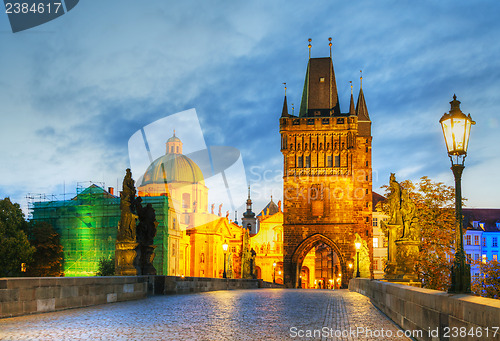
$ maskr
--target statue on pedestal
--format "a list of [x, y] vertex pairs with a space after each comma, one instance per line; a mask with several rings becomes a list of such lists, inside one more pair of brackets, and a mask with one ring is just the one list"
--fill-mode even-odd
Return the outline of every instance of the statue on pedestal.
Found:
[[408, 190], [401, 188], [400, 184], [396, 181], [394, 173], [391, 172], [389, 188], [390, 192], [387, 199], [389, 208], [389, 218], [387, 222], [382, 221], [380, 225], [382, 230], [385, 234], [388, 241], [388, 255], [384, 278], [394, 280], [417, 280], [418, 276], [415, 270], [415, 265], [418, 259], [420, 242], [420, 228], [416, 214], [416, 206], [409, 196]]
[[147, 204], [144, 208], [142, 205], [142, 200], [140, 197], [136, 198], [136, 191], [132, 174], [130, 169], [127, 169], [123, 182], [123, 188], [120, 194], [120, 207], [121, 213], [120, 220], [118, 224], [117, 238], [115, 246], [115, 274], [121, 276], [134, 275], [155, 275], [156, 271], [152, 263], [154, 258], [154, 240], [158, 223], [155, 218], [155, 211], [151, 204]]
[[115, 273], [120, 276], [133, 275], [137, 275], [137, 270], [135, 266], [136, 258], [136, 248], [138, 244], [136, 241], [136, 223], [137, 215], [135, 209], [135, 198], [136, 192], [132, 175], [131, 170], [127, 168], [123, 183], [123, 188], [120, 194], [120, 206], [121, 214], [118, 226], [117, 237], [115, 247]]

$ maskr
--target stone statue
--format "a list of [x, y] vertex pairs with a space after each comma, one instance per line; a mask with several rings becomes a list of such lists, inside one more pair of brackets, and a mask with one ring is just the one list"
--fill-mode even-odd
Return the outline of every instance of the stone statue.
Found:
[[246, 228], [243, 237], [241, 263], [241, 278], [244, 279], [253, 279], [251, 266], [252, 258], [252, 254], [250, 248], [249, 234], [249, 230], [247, 229]]
[[256, 251], [252, 248], [250, 251], [250, 274], [252, 279], [256, 279], [257, 278], [256, 273], [255, 258], [256, 260]]
[[153, 261], [155, 256], [154, 251], [155, 248], [154, 243], [154, 238], [156, 235], [158, 223], [156, 219], [155, 211], [150, 202], [144, 208], [141, 204], [142, 200], [139, 196], [136, 201], [136, 210], [138, 214], [139, 222], [137, 226], [137, 233], [136, 231], [138, 246], [138, 259], [137, 264], [141, 275], [156, 275], [156, 270], [153, 265]]
[[212, 204], [211, 207], [211, 214], [214, 214], [214, 210], [215, 204]]
[[136, 192], [132, 175], [131, 170], [127, 168], [123, 183], [123, 188], [120, 194], [120, 206], [121, 214], [118, 226], [117, 237], [115, 247], [115, 271], [116, 275], [137, 275], [137, 270], [135, 266], [136, 254], [136, 246], [138, 245], [136, 241], [136, 223], [137, 215], [135, 209], [135, 196]]
[[219, 205], [218, 216], [221, 217], [222, 212], [222, 208], [223, 204], [221, 204]]
[[391, 172], [389, 188], [390, 192], [387, 199], [389, 210], [389, 219], [386, 224], [383, 220], [380, 225], [382, 230], [385, 234], [388, 241], [388, 256], [385, 271], [385, 278], [393, 280], [416, 280], [418, 276], [415, 270], [415, 265], [418, 258], [420, 239], [420, 229], [416, 215], [416, 208], [415, 204], [411, 199], [407, 189], [401, 189], [400, 184], [396, 181], [394, 173]]

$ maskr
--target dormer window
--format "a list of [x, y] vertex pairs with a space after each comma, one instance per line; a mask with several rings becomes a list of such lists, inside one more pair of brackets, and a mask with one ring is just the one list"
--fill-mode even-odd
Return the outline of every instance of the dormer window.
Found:
[[478, 228], [479, 226], [479, 221], [473, 221], [473, 228]]

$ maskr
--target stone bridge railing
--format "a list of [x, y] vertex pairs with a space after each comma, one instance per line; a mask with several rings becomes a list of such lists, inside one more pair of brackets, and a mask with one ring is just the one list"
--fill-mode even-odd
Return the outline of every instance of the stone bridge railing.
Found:
[[358, 292], [370, 298], [373, 304], [402, 328], [409, 331], [421, 331], [421, 333], [412, 333], [417, 340], [500, 340], [500, 300], [484, 298], [472, 295], [460, 294], [449, 294], [445, 292], [361, 278], [355, 278], [350, 281], [349, 290]]
[[144, 298], [150, 295], [161, 295], [191, 293], [218, 290], [245, 289], [278, 287], [282, 286], [260, 280], [250, 280], [207, 278], [167, 276], [112, 276], [108, 277], [65, 277], [43, 278], [0, 278], [0, 318], [89, 306]]

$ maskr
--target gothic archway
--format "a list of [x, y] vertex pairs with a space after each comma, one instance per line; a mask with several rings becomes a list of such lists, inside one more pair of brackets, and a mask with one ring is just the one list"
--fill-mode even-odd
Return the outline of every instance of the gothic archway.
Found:
[[291, 259], [292, 263], [291, 266], [293, 273], [292, 272], [293, 287], [297, 288], [300, 282], [299, 278], [301, 271], [302, 264], [306, 256], [312, 248], [322, 243], [330, 247], [332, 251], [336, 254], [340, 263], [342, 278], [342, 288], [347, 287], [348, 283], [348, 274], [346, 266], [346, 261], [344, 256], [341, 252], [337, 244], [327, 237], [322, 234], [318, 233], [310, 236], [306, 239], [301, 242], [301, 243], [296, 249]]

